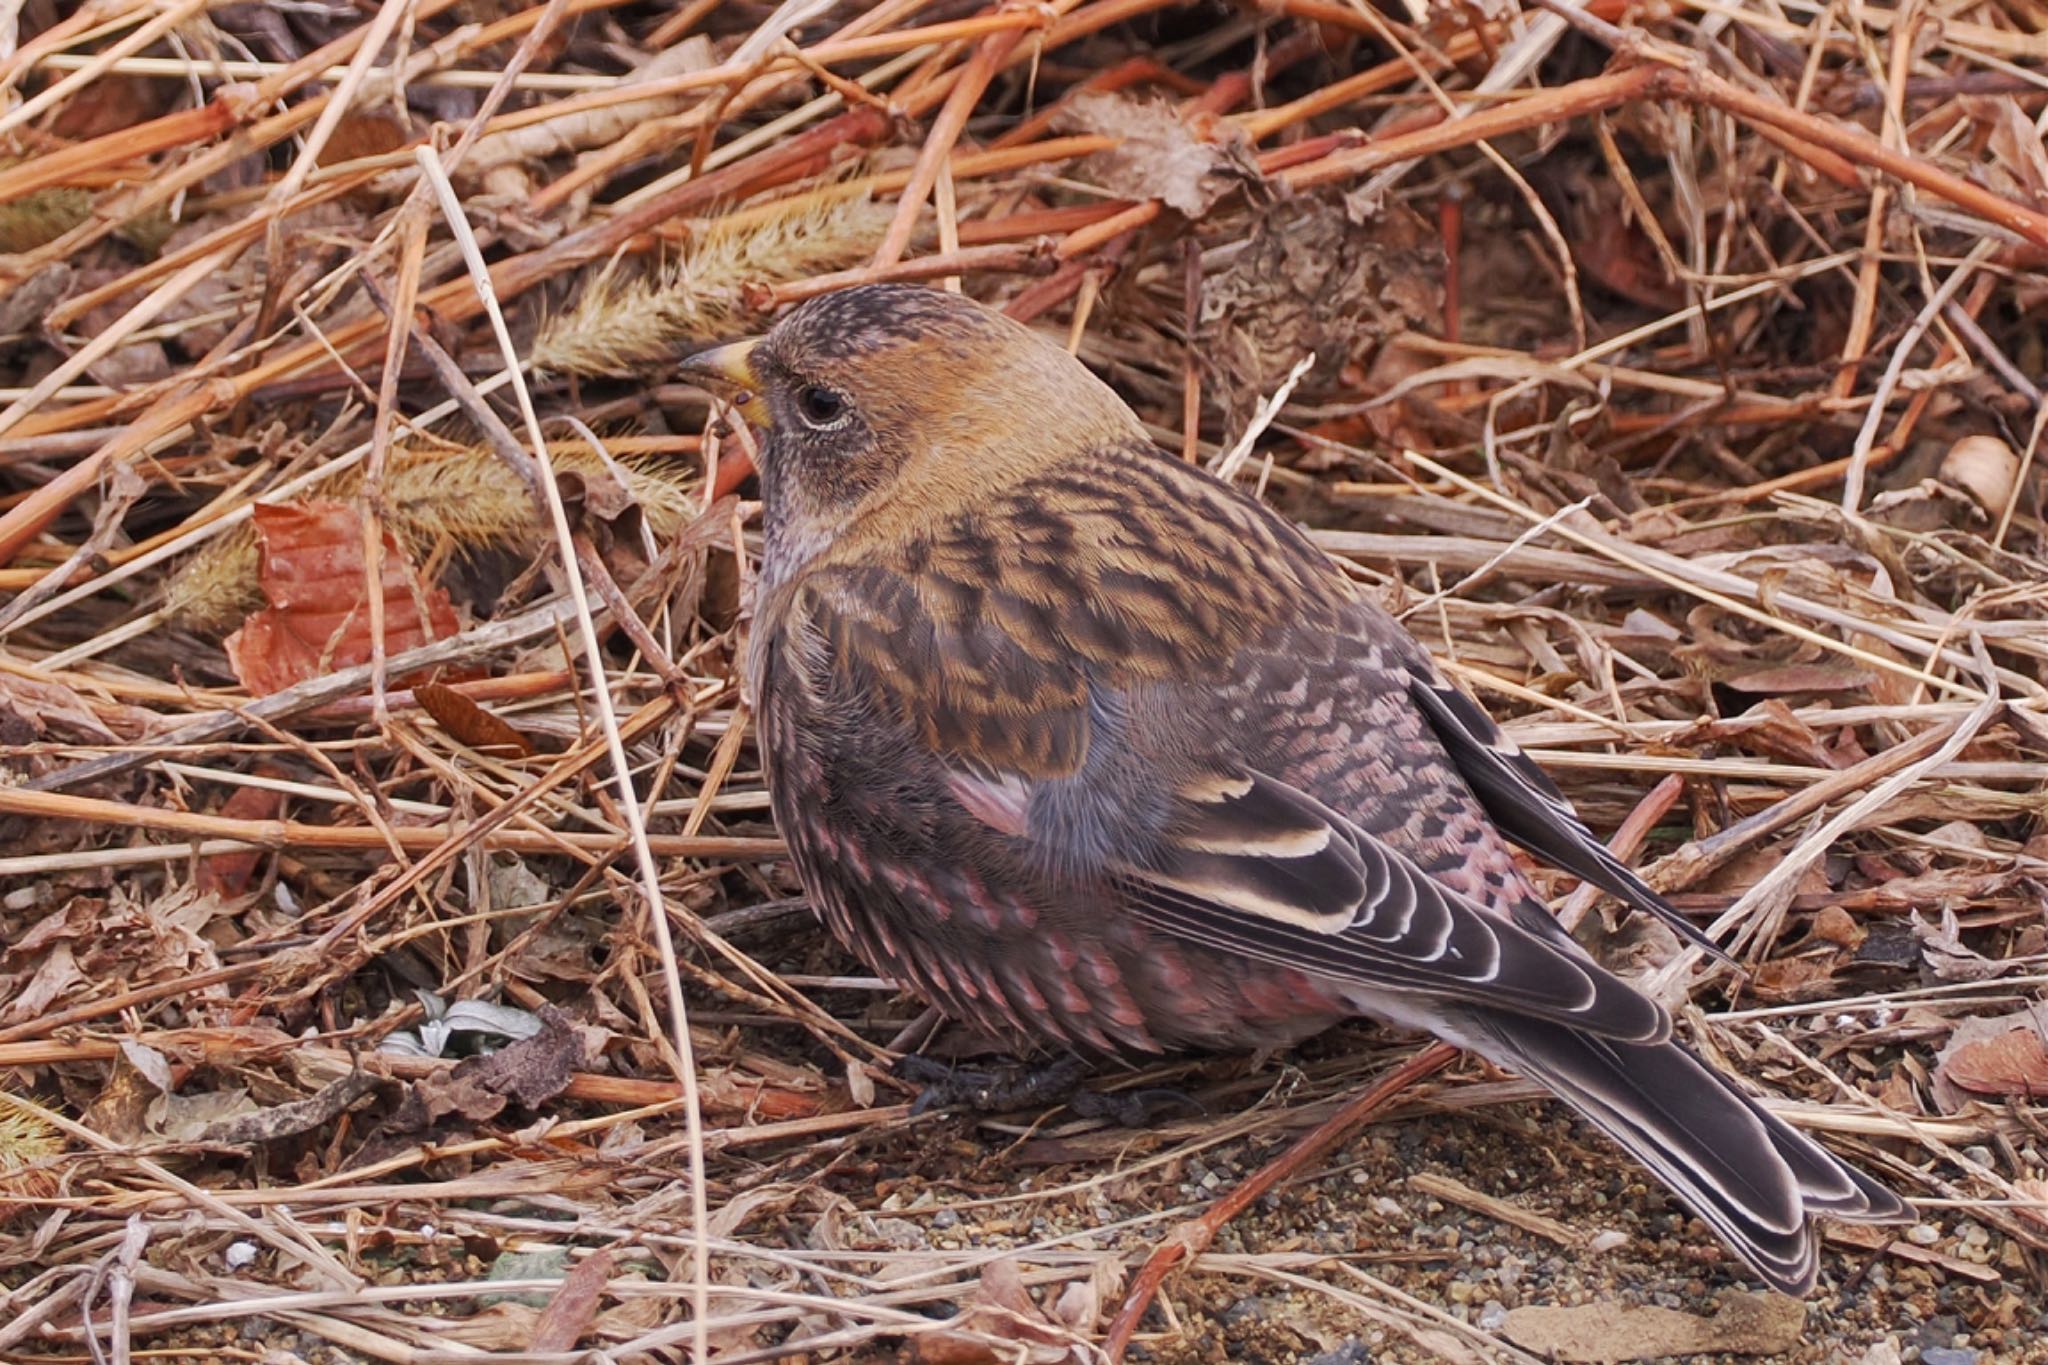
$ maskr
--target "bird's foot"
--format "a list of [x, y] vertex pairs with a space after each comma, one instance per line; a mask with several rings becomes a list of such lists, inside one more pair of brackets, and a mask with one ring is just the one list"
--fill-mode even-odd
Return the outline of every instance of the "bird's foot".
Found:
[[1081, 1117], [1103, 1120], [1125, 1128], [1149, 1127], [1156, 1120], [1176, 1110], [1192, 1116], [1208, 1112], [1202, 1104], [1187, 1092], [1165, 1087], [1152, 1088], [1113, 1092], [1079, 1091], [1068, 1100], [1068, 1108]]
[[1020, 1064], [982, 1069], [957, 1067], [915, 1054], [905, 1054], [893, 1068], [895, 1076], [923, 1087], [911, 1106], [913, 1116], [937, 1108], [992, 1113], [1065, 1104], [1079, 1116], [1110, 1121], [1126, 1127], [1143, 1127], [1162, 1113], [1178, 1108], [1201, 1112], [1201, 1105], [1181, 1091], [1159, 1088], [1121, 1092], [1099, 1092], [1080, 1088], [1091, 1068], [1085, 1061], [1070, 1057], [1039, 1064]]
[[988, 1113], [1058, 1104], [1074, 1094], [1089, 1068], [1077, 1058], [1063, 1058], [1044, 1064], [1021, 1064], [980, 1069], [955, 1066], [912, 1053], [902, 1057], [893, 1068], [895, 1076], [923, 1087], [911, 1107], [914, 1115], [934, 1108], [959, 1109]]

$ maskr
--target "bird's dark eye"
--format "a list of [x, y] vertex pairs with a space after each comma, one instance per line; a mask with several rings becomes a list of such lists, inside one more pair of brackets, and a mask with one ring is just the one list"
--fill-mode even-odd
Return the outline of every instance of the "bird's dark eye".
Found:
[[804, 386], [797, 394], [797, 404], [801, 417], [813, 427], [829, 427], [837, 423], [845, 414], [848, 403], [842, 394], [831, 388], [816, 384]]

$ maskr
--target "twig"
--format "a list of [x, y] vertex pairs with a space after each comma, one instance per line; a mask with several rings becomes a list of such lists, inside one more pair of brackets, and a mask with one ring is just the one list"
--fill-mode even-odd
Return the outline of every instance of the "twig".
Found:
[[[602, 652], [568, 518], [547, 456], [547, 443], [527, 389], [517, 376], [521, 361], [493, 294], [489, 272], [467, 228], [462, 207], [434, 152], [423, 148], [419, 154], [420, 169], [432, 184], [446, 218], [463, 247], [470, 273], [496, 334], [526, 426], [530, 445], [527, 458], [537, 464], [541, 496], [552, 526], [590, 674], [592, 699], [607, 745], [651, 923], [665, 964], [672, 1023], [690, 1141], [691, 1206], [696, 1238], [693, 1267], [694, 1357], [701, 1364], [709, 1360], [709, 1288], [708, 1209], [702, 1136], [702, 1116], [693, 1049], [655, 855], [649, 839], [604, 668]], [[472, 413], [480, 419], [494, 415], [478, 399]], [[464, 381], [455, 392], [472, 392]]]
[[1104, 1336], [1103, 1350], [1110, 1365], [1117, 1365], [1169, 1272], [1177, 1265], [1203, 1252], [1221, 1229], [1281, 1181], [1298, 1172], [1357, 1131], [1406, 1090], [1448, 1065], [1458, 1054], [1456, 1047], [1437, 1041], [1399, 1065], [1217, 1201], [1199, 1218], [1183, 1224], [1154, 1250], [1140, 1270]]

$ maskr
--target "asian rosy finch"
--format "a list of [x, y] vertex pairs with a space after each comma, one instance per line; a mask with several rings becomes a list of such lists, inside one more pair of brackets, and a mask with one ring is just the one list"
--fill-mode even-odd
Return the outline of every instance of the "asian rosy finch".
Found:
[[1667, 1011], [1595, 963], [1551, 918], [1512, 856], [1515, 844], [1697, 938], [1696, 931], [1599, 843], [1544, 774], [1438, 672], [1425, 650], [1288, 524], [1256, 501], [1157, 450], [1120, 397], [1058, 346], [963, 296], [908, 287], [870, 285], [805, 302], [762, 337], [695, 356], [683, 366], [759, 426], [765, 545], [748, 666], [775, 814], [808, 895], [834, 933], [874, 969], [1000, 1038], [1020, 1034], [1086, 1055], [1133, 1057], [1176, 1049], [1282, 1046], [1356, 1014], [1434, 1033], [1550, 1088], [1652, 1170], [1774, 1287], [1804, 1293], [1817, 1275], [1813, 1216], [1894, 1222], [1904, 1202], [1775, 1117], [1675, 1040]]

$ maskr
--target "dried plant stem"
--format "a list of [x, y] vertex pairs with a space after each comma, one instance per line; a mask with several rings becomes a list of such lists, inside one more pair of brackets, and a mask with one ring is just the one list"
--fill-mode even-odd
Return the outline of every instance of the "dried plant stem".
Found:
[[[959, 79], [954, 84], [899, 198], [897, 213], [876, 252], [873, 264], [879, 269], [897, 264], [907, 246], [919, 215], [936, 182], [941, 167], [964, 128], [968, 116], [997, 71], [1022, 38], [1022, 29], [1010, 29], [984, 38]], [[1054, 14], [1070, 9], [1075, 0], [1057, 0], [1047, 8]]]
[[[645, 823], [603, 665], [603, 657], [565, 507], [547, 456], [547, 443], [529, 393], [519, 376], [520, 358], [496, 302], [488, 269], [468, 229], [461, 205], [436, 155], [424, 147], [419, 154], [420, 166], [439, 200], [444, 215], [463, 247], [470, 274], [494, 329], [531, 442], [525, 456], [537, 465], [537, 486], [554, 531], [591, 681], [592, 700], [608, 747], [648, 914], [664, 965], [690, 1148], [691, 1209], [694, 1234], [693, 1271], [693, 1358], [702, 1364], [709, 1361], [709, 1210], [696, 1065], [655, 854]], [[465, 405], [501, 448], [511, 439], [480, 399]], [[444, 376], [461, 384], [457, 396], [474, 393], [449, 361]]]
[[[392, 842], [409, 852], [435, 851], [454, 845], [546, 853], [562, 846], [613, 857], [629, 845], [617, 835], [548, 831], [491, 830], [477, 836], [467, 829], [311, 825], [281, 820], [252, 820], [143, 806], [0, 785], [0, 811], [39, 818], [73, 820], [93, 827], [154, 830], [192, 838], [229, 839], [248, 846], [272, 849], [377, 850]], [[649, 835], [649, 848], [663, 856], [720, 859], [756, 859], [780, 856], [783, 846], [779, 839], [720, 836]]]

